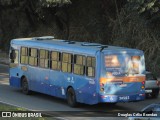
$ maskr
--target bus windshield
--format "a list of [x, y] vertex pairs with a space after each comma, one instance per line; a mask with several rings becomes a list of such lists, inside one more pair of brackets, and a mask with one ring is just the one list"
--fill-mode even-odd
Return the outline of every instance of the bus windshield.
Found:
[[140, 70], [141, 66], [141, 56], [137, 55], [130, 55], [116, 54], [113, 54], [109, 55], [105, 55], [104, 57], [105, 67], [107, 72], [107, 76], [110, 76], [112, 71], [112, 75], [115, 76], [124, 75], [122, 76], [126, 75], [130, 75], [141, 74], [142, 72], [141, 68]]

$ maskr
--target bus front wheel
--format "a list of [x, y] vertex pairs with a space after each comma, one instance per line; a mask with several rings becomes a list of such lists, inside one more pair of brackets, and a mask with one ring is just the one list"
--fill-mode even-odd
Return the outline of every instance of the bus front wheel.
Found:
[[28, 95], [32, 92], [29, 90], [28, 83], [28, 82], [26, 78], [23, 78], [22, 81], [22, 92], [27, 95]]
[[69, 106], [74, 107], [76, 107], [77, 106], [76, 95], [73, 88], [69, 88], [67, 91], [67, 101], [69, 105]]

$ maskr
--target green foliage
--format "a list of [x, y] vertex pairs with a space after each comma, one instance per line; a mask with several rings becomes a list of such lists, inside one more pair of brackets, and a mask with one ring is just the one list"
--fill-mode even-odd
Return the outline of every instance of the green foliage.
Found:
[[133, 0], [135, 1], [131, 0], [127, 0], [130, 2], [126, 5], [127, 9], [133, 10], [131, 11], [135, 10], [138, 11], [139, 14], [142, 15], [148, 19], [152, 19], [153, 17], [158, 16], [160, 17], [160, 1], [158, 0]]
[[[41, 5], [45, 7], [49, 7], [62, 6], [66, 4], [71, 4], [71, 0], [38, 0], [38, 1]], [[0, 3], [2, 6], [7, 5], [12, 5], [16, 3], [18, 3], [18, 4], [27, 0], [0, 0]]]
[[40, 0], [41, 5], [44, 7], [49, 7], [62, 6], [66, 4], [71, 4], [71, 1], [69, 0]]
[[12, 0], [0, 0], [0, 3], [2, 6], [7, 5], [11, 5], [12, 4]]
[[64, 39], [84, 41], [94, 42], [98, 42], [102, 43], [141, 49], [145, 52], [146, 65], [148, 69], [156, 72], [160, 72], [160, 57], [157, 55], [160, 54], [160, 15], [160, 4], [159, 0], [0, 0], [0, 39], [0, 44], [4, 49], [8, 50], [9, 46], [9, 41], [14, 38], [21, 37], [46, 36], [48, 35], [57, 37], [59, 39]]
[[[117, 19], [113, 20], [112, 20], [111, 24], [112, 22], [111, 26], [113, 26], [112, 35], [112, 40], [114, 45], [129, 47], [133, 48], [137, 48], [143, 50], [145, 54], [146, 66], [147, 69], [158, 75], [159, 75], [160, 69], [159, 65], [160, 63], [160, 55], [159, 57], [160, 51], [160, 20], [159, 22], [160, 18], [159, 13], [153, 14], [151, 14], [152, 8], [154, 8], [153, 2], [155, 3], [157, 2], [153, 1], [135, 0], [136, 1], [131, 1], [125, 5], [125, 7], [121, 9], [121, 12], [117, 15]], [[142, 9], [139, 8], [144, 8], [143, 5], [147, 5], [146, 6], [143, 12], [137, 11]]]
[[142, 13], [148, 11], [149, 11], [153, 13], [154, 13], [158, 12], [160, 8], [160, 4], [159, 0], [128, 0], [129, 4], [130, 3], [128, 7], [129, 7], [134, 10], [138, 10], [140, 12], [138, 13]]

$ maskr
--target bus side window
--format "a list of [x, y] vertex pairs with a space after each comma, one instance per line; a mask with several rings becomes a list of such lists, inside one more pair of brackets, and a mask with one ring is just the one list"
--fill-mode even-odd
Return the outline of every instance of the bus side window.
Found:
[[51, 66], [50, 64], [51, 68], [51, 69], [55, 70], [59, 70], [60, 72], [61, 68], [61, 53], [56, 51], [52, 51], [51, 54]]
[[35, 48], [29, 48], [29, 65], [36, 66], [38, 65], [38, 50]]
[[19, 62], [18, 61], [19, 51], [17, 50], [12, 50], [11, 55], [10, 53], [10, 57], [11, 63], [13, 63], [18, 64]]
[[43, 68], [49, 68], [49, 51], [48, 50], [40, 49], [39, 56], [39, 66]]
[[83, 75], [85, 74], [85, 65], [86, 57], [81, 55], [74, 55], [74, 72], [73, 70], [74, 74]]
[[90, 77], [94, 77], [95, 75], [95, 69], [96, 61], [95, 57], [87, 57], [87, 66], [86, 75]]
[[23, 64], [28, 64], [28, 48], [26, 47], [21, 47], [21, 52], [20, 63]]
[[62, 53], [62, 70], [63, 72], [67, 72], [71, 73], [72, 71], [72, 65], [73, 55], [69, 53]]

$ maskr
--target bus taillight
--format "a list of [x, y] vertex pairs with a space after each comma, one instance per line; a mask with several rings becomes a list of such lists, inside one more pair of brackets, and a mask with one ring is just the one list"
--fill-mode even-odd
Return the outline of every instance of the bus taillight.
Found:
[[104, 84], [102, 83], [100, 83], [100, 87], [104, 87]]
[[142, 85], [145, 85], [145, 81], [142, 81]]
[[104, 84], [102, 83], [100, 83], [100, 91], [103, 92], [104, 92]]
[[145, 89], [145, 81], [142, 81], [142, 84], [141, 89]]

